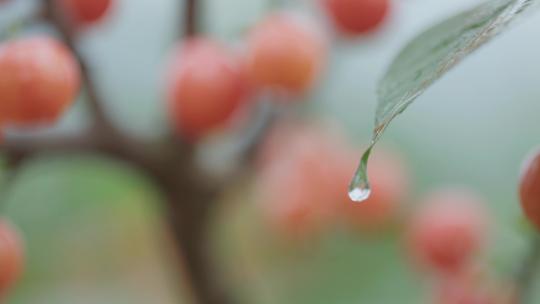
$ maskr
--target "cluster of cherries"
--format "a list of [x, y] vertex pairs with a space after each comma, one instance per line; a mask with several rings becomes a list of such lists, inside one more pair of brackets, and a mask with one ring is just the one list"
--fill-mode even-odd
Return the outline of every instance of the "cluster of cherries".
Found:
[[[179, 135], [188, 141], [194, 142], [225, 125], [247, 102], [255, 91], [262, 89], [276, 90], [294, 94], [301, 94], [308, 90], [321, 71], [326, 53], [325, 40], [317, 31], [314, 25], [292, 14], [280, 12], [271, 14], [254, 27], [246, 42], [246, 46], [242, 52], [236, 51], [208, 37], [199, 36], [184, 40], [173, 54], [169, 67], [167, 82], [168, 104], [171, 120]], [[0, 125], [22, 128], [34, 128], [54, 124], [77, 98], [81, 85], [81, 71], [75, 55], [64, 43], [50, 36], [35, 36], [8, 40], [0, 43]], [[340, 32], [348, 36], [362, 35], [377, 28], [386, 17], [389, 7], [389, 0], [321, 0], [321, 4]], [[21, 273], [23, 261], [23, 246], [16, 229], [6, 220], [0, 220], [0, 300]], [[104, 18], [114, 4], [112, 0], [55, 0], [72, 26], [81, 29], [96, 23]]]
[[[254, 26], [240, 51], [207, 37], [200, 36], [184, 40], [173, 53], [169, 66], [166, 86], [171, 120], [179, 135], [188, 141], [195, 142], [222, 127], [251, 100], [254, 93], [262, 89], [282, 92], [293, 95], [301, 95], [311, 88], [323, 69], [327, 48], [326, 42], [314, 23], [288, 12], [273, 12]], [[393, 153], [378, 150], [369, 168], [373, 189], [373, 196], [361, 204], [350, 203], [345, 191], [357, 161], [356, 151], [334, 126], [295, 119], [295, 121], [282, 120], [273, 127], [259, 151], [257, 166], [260, 204], [272, 225], [290, 235], [303, 236], [314, 233], [335, 222], [344, 223], [355, 229], [370, 231], [383, 227], [397, 218], [400, 202], [405, 201], [408, 177], [402, 161]], [[487, 213], [479, 199], [463, 191], [452, 190], [434, 193], [425, 199], [425, 203], [408, 221], [407, 242], [415, 261], [436, 274], [439, 287], [437, 303], [504, 303], [498, 289], [478, 285], [477, 274], [474, 270], [475, 260], [485, 243], [488, 229]], [[61, 42], [51, 37], [40, 36], [10, 40], [0, 44], [0, 124], [21, 127], [34, 127], [53, 124], [76, 99], [81, 83], [80, 67], [73, 53]], [[348, 37], [364, 35], [377, 29], [387, 17], [390, 7], [390, 0], [321, 0], [321, 5], [338, 32]], [[0, 301], [23, 271], [23, 244], [15, 228], [6, 220], [0, 220]], [[521, 203], [527, 217], [540, 229], [540, 153], [527, 165], [520, 184]], [[111, 0], [56, 0], [73, 24], [83, 27], [101, 20], [111, 8]]]
[[[188, 140], [195, 141], [224, 125], [260, 91], [265, 90], [296, 96], [304, 94], [314, 83], [322, 71], [325, 61], [327, 50], [326, 40], [314, 21], [290, 12], [279, 11], [271, 13], [256, 24], [239, 50], [234, 50], [208, 37], [199, 36], [182, 41], [173, 54], [170, 66], [167, 86], [172, 119], [181, 135]], [[377, 29], [386, 18], [390, 5], [389, 0], [321, 0], [321, 6], [332, 20], [339, 32], [348, 37], [367, 34]]]
[[[449, 192], [445, 190], [427, 198], [425, 203], [426, 207], [413, 218], [411, 228], [409, 232], [409, 243], [411, 251], [418, 262], [434, 273], [437, 278], [437, 285], [434, 302], [442, 304], [510, 304], [519, 303], [520, 295], [516, 294], [511, 282], [495, 280], [489, 272], [482, 269], [482, 265], [477, 264], [479, 253], [486, 243], [486, 239], [489, 226], [487, 212], [482, 206], [480, 200], [473, 195], [455, 191]], [[519, 196], [522, 210], [534, 229], [540, 230], [540, 151], [536, 151], [530, 158], [525, 161], [519, 184]]]
[[[344, 226], [354, 232], [367, 234], [380, 233], [393, 228], [404, 232], [404, 250], [416, 270], [428, 279], [430, 293], [428, 303], [447, 304], [517, 304], [514, 283], [496, 275], [485, 263], [492, 222], [485, 201], [467, 189], [459, 188], [440, 189], [428, 194], [412, 207], [405, 210], [404, 202], [408, 201], [407, 185], [410, 179], [402, 159], [393, 152], [378, 149], [368, 167], [368, 172], [372, 186], [372, 195], [362, 203], [352, 203], [345, 191], [353, 173], [357, 159], [356, 149], [349, 145], [336, 126], [316, 122], [295, 120], [282, 122], [276, 125], [260, 149], [257, 164], [258, 173], [256, 198], [267, 227], [281, 239], [297, 241], [312, 241], [334, 228]], [[521, 206], [530, 221], [540, 230], [540, 150], [532, 159], [526, 162], [519, 189]]]
[[[254, 92], [262, 88], [270, 88], [300, 95], [310, 87], [321, 71], [326, 53], [326, 44], [314, 25], [291, 14], [279, 12], [272, 13], [255, 26], [248, 38], [243, 51], [235, 51], [223, 44], [208, 37], [200, 36], [184, 40], [173, 54], [170, 64], [167, 87], [171, 118], [181, 135], [193, 141], [224, 125], [245, 103]], [[0, 123], [23, 127], [54, 123], [75, 99], [80, 87], [80, 76], [79, 67], [73, 55], [62, 43], [54, 38], [40, 36], [10, 40], [1, 44], [0, 63], [0, 92], [2, 99], [0, 106]], [[321, 0], [321, 5], [341, 32], [348, 36], [365, 34], [374, 30], [382, 23], [389, 10], [389, 0]], [[101, 20], [111, 7], [111, 0], [56, 0], [72, 24], [79, 27], [87, 26]]]

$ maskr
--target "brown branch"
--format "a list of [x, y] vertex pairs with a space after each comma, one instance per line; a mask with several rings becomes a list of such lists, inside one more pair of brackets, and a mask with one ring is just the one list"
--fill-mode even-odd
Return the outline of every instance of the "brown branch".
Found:
[[58, 31], [65, 43], [72, 51], [80, 65], [82, 80], [87, 95], [87, 99], [89, 108], [92, 113], [94, 121], [94, 128], [99, 128], [103, 134], [117, 133], [117, 130], [113, 126], [103, 107], [104, 103], [99, 94], [93, 79], [91, 71], [84, 58], [77, 48], [75, 26], [69, 19], [65, 17], [61, 10], [56, 4], [57, 2], [53, 0], [43, 0], [44, 10], [43, 17], [53, 25]]
[[[221, 187], [203, 176], [201, 170], [194, 166], [195, 150], [193, 145], [176, 136], [171, 136], [172, 150], [176, 156], [168, 160], [169, 170], [157, 178], [165, 196], [166, 215], [175, 243], [175, 247], [182, 261], [181, 270], [190, 288], [194, 302], [200, 304], [230, 304], [235, 302], [221, 280], [217, 279], [219, 271], [215, 264], [210, 247], [211, 237], [209, 229], [212, 218], [212, 213], [222, 191]], [[197, 35], [198, 0], [182, 0], [184, 5], [184, 15], [181, 33], [181, 39]]]
[[[201, 172], [195, 168], [184, 165], [184, 169], [178, 177], [174, 172], [165, 175], [165, 179], [160, 184], [164, 186], [163, 192], [166, 196], [166, 204], [168, 220], [177, 250], [183, 261], [183, 272], [192, 292], [192, 296], [195, 302], [201, 304], [232, 304], [238, 301], [220, 278], [220, 272], [213, 259], [209, 227], [213, 218], [213, 213], [224, 188], [235, 182], [237, 177], [236, 172], [224, 182], [214, 183], [198, 176]], [[242, 160], [241, 165], [245, 165], [251, 163], [258, 146], [266, 134], [276, 115], [275, 109], [264, 100], [253, 110], [256, 117], [244, 141], [240, 144], [239, 155]], [[183, 32], [183, 38], [190, 37], [197, 34], [198, 0], [185, 0]], [[181, 142], [177, 137], [173, 142], [179, 152], [183, 151], [183, 157], [176, 160], [193, 165], [194, 150], [191, 144]]]
[[[75, 56], [80, 66], [82, 81], [86, 94], [86, 98], [93, 120], [91, 131], [78, 137], [70, 138], [43, 139], [30, 145], [37, 153], [64, 150], [76, 150], [88, 152], [97, 152], [107, 154], [113, 158], [122, 159], [130, 162], [135, 166], [141, 167], [153, 175], [160, 174], [167, 158], [162, 155], [167, 148], [159, 144], [143, 142], [125, 135], [116, 128], [107, 113], [104, 107], [105, 102], [100, 94], [93, 77], [92, 72], [84, 57], [77, 48], [76, 26], [65, 16], [55, 0], [42, 0], [43, 6], [42, 17], [57, 29], [63, 40]], [[16, 145], [21, 146], [20, 142]]]
[[198, 15], [198, 6], [199, 4], [197, 0], [185, 0], [184, 7], [185, 12], [184, 15], [185, 20], [183, 26], [183, 37], [190, 37], [196, 35], [198, 26], [197, 22], [198, 18], [197, 13]]
[[21, 163], [35, 156], [40, 155], [70, 153], [87, 153], [100, 154], [116, 160], [128, 163], [135, 168], [152, 177], [161, 177], [170, 169], [169, 160], [174, 153], [167, 146], [157, 142], [151, 143], [142, 142], [126, 137], [113, 137], [115, 138], [104, 137], [94, 132], [86, 132], [81, 134], [70, 136], [42, 137], [38, 138], [5, 138], [0, 144], [0, 150], [9, 158]]
[[0, 144], [0, 150], [13, 157], [15, 156], [22, 157], [30, 157], [37, 154], [46, 153], [68, 152], [79, 151], [89, 151], [96, 150], [97, 147], [95, 138], [92, 137], [88, 135], [61, 137], [35, 138], [6, 138]]
[[194, 187], [188, 183], [182, 182], [183, 178], [179, 176], [164, 183], [165, 187], [164, 191], [167, 204], [167, 214], [177, 250], [181, 257], [184, 276], [191, 290], [191, 295], [194, 303], [207, 304], [226, 304], [235, 303], [230, 291], [220, 278], [218, 268], [214, 259], [209, 230], [213, 217], [212, 211], [215, 211], [218, 195], [222, 192], [220, 188], [199, 183]]

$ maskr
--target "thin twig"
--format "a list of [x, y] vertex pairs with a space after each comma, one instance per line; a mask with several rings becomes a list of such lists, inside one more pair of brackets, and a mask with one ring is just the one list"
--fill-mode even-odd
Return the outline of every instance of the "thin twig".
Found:
[[58, 31], [64, 41], [76, 57], [80, 66], [82, 79], [87, 96], [89, 108], [92, 113], [94, 121], [94, 127], [102, 129], [104, 134], [116, 133], [117, 131], [113, 126], [111, 121], [107, 115], [105, 109], [103, 108], [104, 102], [98, 92], [97, 87], [94, 82], [91, 71], [84, 58], [77, 48], [75, 27], [62, 13], [54, 0], [43, 0], [44, 8], [44, 16]]
[[260, 101], [254, 109], [252, 110], [254, 118], [247, 132], [244, 136], [243, 141], [239, 143], [239, 149], [240, 158], [242, 161], [241, 165], [250, 164], [252, 163], [259, 147], [279, 115], [278, 111], [272, 100], [265, 100]]
[[77, 136], [56, 137], [38, 138], [5, 138], [0, 144], [0, 150], [10, 155], [17, 156], [20, 158], [33, 156], [35, 154], [61, 152], [88, 151], [97, 150], [97, 146], [94, 138], [89, 135], [79, 135]]
[[185, 5], [184, 9], [185, 11], [184, 18], [185, 18], [183, 26], [184, 27], [183, 32], [183, 37], [189, 37], [193, 36], [197, 34], [198, 22], [198, 6], [199, 4], [197, 0], [185, 0]]

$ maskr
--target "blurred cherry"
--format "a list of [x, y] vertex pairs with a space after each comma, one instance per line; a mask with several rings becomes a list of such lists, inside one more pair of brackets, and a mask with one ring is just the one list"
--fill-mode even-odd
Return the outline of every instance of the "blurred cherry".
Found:
[[304, 235], [320, 230], [334, 220], [339, 208], [339, 202], [336, 198], [335, 184], [331, 182], [335, 175], [336, 149], [343, 149], [343, 144], [333, 132], [316, 123], [296, 122], [284, 122], [274, 127], [260, 149], [258, 161], [259, 167], [259, 189], [258, 196], [265, 213], [278, 230], [286, 231], [290, 234]]
[[2, 300], [16, 281], [21, 275], [23, 268], [23, 246], [18, 232], [11, 224], [4, 220], [0, 220], [0, 301]]
[[110, 9], [112, 5], [112, 0], [56, 0], [58, 4], [63, 10], [69, 19], [70, 18], [76, 25], [87, 25], [95, 23], [103, 19], [106, 14]]
[[275, 13], [263, 19], [254, 29], [251, 33], [248, 41], [247, 66], [250, 78], [256, 85], [281, 90], [292, 93], [303, 93], [311, 86], [320, 73], [326, 56], [325, 43], [317, 31], [315, 26], [293, 15], [284, 13]]
[[409, 234], [409, 246], [413, 256], [419, 264], [444, 275], [454, 275], [466, 268], [485, 243], [487, 235], [488, 216], [482, 200], [468, 191], [460, 189], [449, 189], [435, 192], [426, 197], [423, 202], [422, 207], [411, 219]]
[[6, 42], [0, 45], [0, 119], [3, 123], [14, 124], [20, 126], [33, 126], [41, 124], [53, 124], [75, 100], [80, 86], [80, 73], [78, 64], [75, 58], [68, 48], [54, 38], [44, 37], [30, 37]]
[[540, 229], [540, 152], [535, 152], [524, 164], [519, 187], [519, 192], [522, 209], [526, 217], [532, 222], [536, 229]]
[[193, 141], [224, 125], [240, 107], [245, 99], [248, 88], [243, 68], [237, 58], [225, 47], [218, 43], [208, 39], [200, 37], [187, 40], [174, 52], [168, 75], [168, 95], [170, 115], [179, 133], [189, 140]]
[[388, 153], [380, 152], [371, 165], [370, 172], [373, 176], [374, 186], [374, 196], [364, 203], [356, 204], [350, 201], [347, 194], [347, 187], [354, 172], [358, 150], [349, 145], [339, 129], [331, 124], [287, 121], [278, 123], [269, 134], [259, 151], [257, 160], [260, 180], [260, 197], [267, 214], [272, 214], [286, 222], [293, 222], [300, 231], [319, 231], [330, 224], [336, 224], [344, 221], [354, 228], [371, 232], [383, 227], [395, 218], [399, 204], [404, 199], [407, 183], [402, 161]]
[[378, 28], [386, 18], [389, 12], [391, 4], [390, 0], [323, 0], [323, 2], [327, 12], [333, 21], [336, 27], [342, 32], [347, 35], [361, 35], [372, 31]]
[[510, 286], [506, 286], [494, 281], [492, 278], [477, 274], [472, 274], [467, 271], [457, 276], [440, 278], [435, 286], [433, 304], [516, 304], [513, 298]]

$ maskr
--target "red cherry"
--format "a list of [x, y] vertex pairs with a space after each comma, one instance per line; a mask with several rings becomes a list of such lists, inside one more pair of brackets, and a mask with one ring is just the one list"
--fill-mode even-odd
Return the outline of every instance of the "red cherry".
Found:
[[348, 35], [355, 35], [364, 34], [372, 31], [379, 27], [388, 15], [390, 7], [390, 0], [323, 0], [328, 13], [339, 30]]
[[18, 233], [14, 227], [4, 220], [0, 220], [0, 301], [4, 297], [15, 282], [21, 275], [23, 268], [23, 248], [21, 240]]
[[112, 2], [111, 0], [57, 0], [59, 6], [63, 9], [65, 13], [75, 24], [82, 25], [86, 25], [94, 23], [102, 19], [110, 9]]
[[[271, 132], [267, 139], [263, 144], [259, 154], [259, 200], [265, 215], [269, 218], [273, 227], [287, 235], [302, 237], [319, 232], [334, 219], [339, 209], [339, 203], [335, 185], [335, 165], [339, 155], [334, 150], [343, 148], [343, 142], [338, 140], [339, 136], [321, 126], [307, 123], [289, 123], [278, 124]], [[345, 188], [340, 191], [346, 192]]]
[[79, 67], [73, 55], [63, 44], [52, 38], [44, 37], [35, 37], [6, 42], [0, 46], [0, 121], [21, 126], [29, 126], [54, 123], [63, 113], [68, 106], [75, 100], [80, 84], [80, 74]]
[[319, 232], [327, 224], [329, 216], [328, 211], [317, 196], [319, 192], [310, 190], [310, 179], [305, 177], [300, 170], [303, 166], [292, 161], [282, 160], [266, 170], [259, 178], [259, 201], [265, 217], [272, 228], [288, 238], [296, 239], [314, 235]]
[[301, 93], [307, 90], [313, 83], [320, 73], [325, 57], [325, 44], [322, 39], [310, 25], [302, 22], [298, 18], [282, 13], [277, 13], [267, 17], [258, 24], [252, 32], [249, 38], [248, 44], [247, 65], [249, 76], [254, 83], [259, 86], [282, 90], [293, 93]]
[[243, 69], [238, 60], [226, 48], [215, 42], [204, 38], [192, 38], [184, 43], [174, 54], [170, 69], [168, 84], [168, 98], [171, 117], [179, 133], [183, 135], [186, 139], [194, 141], [225, 124], [241, 106], [245, 99], [248, 88]]
[[536, 152], [527, 162], [526, 160], [520, 182], [519, 191], [520, 199], [522, 208], [525, 215], [533, 224], [538, 229], [540, 229], [540, 152]]
[[410, 249], [417, 262], [423, 266], [430, 268], [444, 274], [452, 275], [458, 273], [468, 265], [481, 248], [486, 238], [487, 215], [481, 200], [474, 195], [466, 191], [456, 189], [436, 192], [427, 197], [424, 201], [423, 208], [412, 218], [409, 234]]

